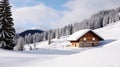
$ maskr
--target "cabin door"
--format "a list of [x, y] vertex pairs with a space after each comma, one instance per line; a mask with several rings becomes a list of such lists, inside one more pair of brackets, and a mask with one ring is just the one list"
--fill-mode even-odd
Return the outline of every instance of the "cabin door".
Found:
[[76, 47], [77, 47], [76, 43], [75, 46]]
[[93, 46], [95, 46], [93, 42], [92, 45]]

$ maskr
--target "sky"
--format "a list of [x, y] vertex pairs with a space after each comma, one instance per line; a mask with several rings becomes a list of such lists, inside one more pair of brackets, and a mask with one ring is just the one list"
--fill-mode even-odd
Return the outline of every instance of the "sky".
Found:
[[10, 4], [12, 5], [12, 11], [15, 27], [28, 28], [28, 29], [31, 28], [39, 28], [43, 30], [53, 29], [55, 28], [62, 27], [66, 25], [74, 23], [79, 22], [90, 17], [93, 14], [101, 10], [112, 9], [112, 8], [116, 8], [120, 6], [120, 0], [10, 0]]

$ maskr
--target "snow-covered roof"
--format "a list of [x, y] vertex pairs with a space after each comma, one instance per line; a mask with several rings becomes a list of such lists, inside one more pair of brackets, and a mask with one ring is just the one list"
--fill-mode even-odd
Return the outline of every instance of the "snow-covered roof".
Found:
[[95, 32], [94, 32], [90, 29], [82, 29], [84, 30], [80, 30], [74, 33], [69, 37], [68, 38], [67, 40], [71, 41], [75, 41], [82, 37], [84, 35], [88, 32], [91, 31], [95, 34], [100, 38], [103, 40], [104, 39], [100, 36]]

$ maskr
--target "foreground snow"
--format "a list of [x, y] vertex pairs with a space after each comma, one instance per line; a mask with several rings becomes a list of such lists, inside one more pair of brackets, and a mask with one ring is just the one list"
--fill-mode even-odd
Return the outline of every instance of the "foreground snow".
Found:
[[[82, 52], [83, 53], [73, 54], [75, 55], [66, 56], [59, 58], [56, 59], [51, 61], [44, 62], [40, 64], [41, 66], [42, 67], [120, 67], [117, 65], [120, 65], [120, 40], [116, 41], [112, 43], [108, 44], [101, 48], [97, 48]], [[39, 67], [38, 65], [35, 66]]]
[[[93, 49], [89, 48], [68, 48], [69, 44], [69, 42], [65, 40], [69, 37], [68, 36], [62, 37], [59, 40], [55, 39], [51, 40], [54, 42], [48, 46], [47, 41], [41, 42], [37, 44], [38, 50], [27, 51], [27, 50], [22, 52], [16, 51], [9, 51], [0, 49], [0, 67], [33, 67], [120, 67], [120, 35], [119, 37], [120, 31], [119, 32], [120, 26], [120, 21], [114, 24], [109, 25], [103, 28], [95, 30], [95, 32], [101, 35], [105, 40], [106, 41], [101, 42], [102, 45]], [[31, 45], [33, 45], [32, 43]]]
[[32, 62], [30, 63], [32, 64], [37, 63], [41, 63], [41, 62], [49, 60], [54, 59], [58, 57], [60, 57], [73, 54], [78, 53], [74, 51], [63, 50], [51, 49], [45, 48], [41, 48], [37, 50], [28, 51], [18, 52], [20, 51], [16, 51], [12, 52], [14, 51], [9, 51], [0, 49], [0, 67], [7, 67], [11, 66], [12, 67], [16, 67], [21, 66], [19, 67], [23, 66], [22, 67], [27, 64], [28, 65], [30, 65], [26, 63]]

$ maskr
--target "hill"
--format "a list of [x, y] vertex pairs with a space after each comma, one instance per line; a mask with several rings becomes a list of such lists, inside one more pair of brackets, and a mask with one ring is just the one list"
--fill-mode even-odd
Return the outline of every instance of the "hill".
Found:
[[[52, 60], [43, 62], [41, 65], [43, 66], [41, 67], [48, 67], [46, 66], [54, 67], [58, 66], [56, 67], [119, 67], [120, 65], [120, 52], [119, 54], [120, 48], [119, 50], [120, 46], [120, 35], [119, 37], [120, 31], [119, 32], [120, 26], [120, 21], [117, 22], [112, 24], [111, 24], [105, 27], [100, 29], [96, 29], [95, 31], [104, 37], [102, 38], [105, 38], [105, 41], [101, 42], [103, 45], [102, 47], [98, 47], [90, 50], [85, 51], [81, 53], [75, 54], [68, 56], [66, 56]], [[46, 64], [48, 65], [45, 65]]]
[[[61, 47], [61, 46], [69, 44], [70, 43], [65, 40], [70, 36], [66, 36], [59, 38], [61, 39], [53, 39], [54, 42], [50, 45], [47, 45], [47, 41], [43, 41], [39, 43], [37, 43], [38, 50], [26, 51], [20, 52], [16, 51], [12, 51], [2, 50], [0, 48], [0, 64], [2, 67], [6, 67], [10, 66], [15, 67], [48, 67], [81, 67], [119, 67], [120, 57], [120, 52], [119, 54], [120, 48], [120, 35], [119, 37], [120, 31], [119, 32], [120, 26], [120, 21], [117, 22], [112, 24], [111, 24], [103, 28], [98, 29], [94, 30], [96, 32], [102, 36], [105, 40], [106, 41], [101, 42], [102, 45], [98, 47], [94, 48], [83, 48], [86, 50], [84, 50], [81, 48], [73, 48]], [[9, 61], [12, 61], [8, 63], [5, 63]], [[32, 43], [31, 45], [33, 45]]]
[[25, 37], [25, 35], [32, 34], [30, 35], [37, 33], [43, 33], [45, 31], [39, 30], [25, 30], [25, 31], [20, 33], [19, 35], [23, 37]]

